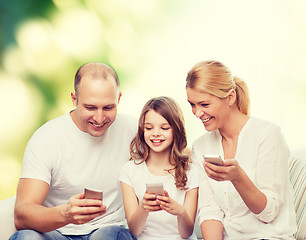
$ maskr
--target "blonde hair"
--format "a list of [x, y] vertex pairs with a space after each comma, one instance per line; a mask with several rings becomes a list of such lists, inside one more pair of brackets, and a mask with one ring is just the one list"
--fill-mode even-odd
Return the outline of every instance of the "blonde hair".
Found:
[[249, 107], [250, 103], [247, 85], [245, 83], [243, 80], [237, 77], [233, 77], [231, 72], [223, 63], [216, 61], [205, 61], [197, 64], [189, 71], [186, 80], [186, 88], [189, 88], [209, 93], [217, 97], [222, 98], [226, 98], [230, 93], [233, 88], [236, 92], [236, 104], [240, 112], [246, 115], [249, 115]]

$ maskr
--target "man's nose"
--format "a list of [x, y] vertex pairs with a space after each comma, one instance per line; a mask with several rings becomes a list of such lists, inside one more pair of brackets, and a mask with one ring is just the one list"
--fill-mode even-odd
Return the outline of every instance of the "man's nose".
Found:
[[100, 124], [104, 121], [105, 117], [105, 115], [102, 109], [98, 109], [95, 113], [94, 116], [94, 120], [99, 124]]

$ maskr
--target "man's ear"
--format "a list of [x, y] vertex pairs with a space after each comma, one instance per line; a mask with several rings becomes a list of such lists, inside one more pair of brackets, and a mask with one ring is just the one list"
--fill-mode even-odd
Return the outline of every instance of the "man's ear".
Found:
[[119, 92], [118, 95], [118, 104], [119, 104], [122, 94], [122, 92]]
[[77, 106], [77, 98], [75, 93], [73, 92], [71, 92], [71, 96], [72, 102], [75, 107]]
[[229, 95], [227, 96], [228, 102], [229, 105], [233, 105], [236, 101], [236, 96], [237, 98], [236, 91], [233, 89], [231, 89]]

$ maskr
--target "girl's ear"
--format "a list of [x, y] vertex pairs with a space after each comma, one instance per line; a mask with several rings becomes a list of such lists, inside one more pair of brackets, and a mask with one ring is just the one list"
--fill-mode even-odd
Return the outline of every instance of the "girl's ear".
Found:
[[236, 102], [236, 96], [237, 98], [236, 91], [233, 89], [231, 89], [229, 95], [227, 97], [228, 104], [231, 106], [232, 105]]

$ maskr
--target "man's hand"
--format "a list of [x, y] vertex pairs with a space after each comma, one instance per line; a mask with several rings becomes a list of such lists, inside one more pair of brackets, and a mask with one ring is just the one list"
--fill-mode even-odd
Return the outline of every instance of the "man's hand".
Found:
[[88, 222], [99, 216], [100, 216], [106, 213], [106, 206], [102, 204], [102, 200], [88, 199], [84, 199], [84, 193], [83, 193], [71, 197], [63, 210], [63, 214], [67, 220], [68, 223], [79, 224], [83, 224]]

